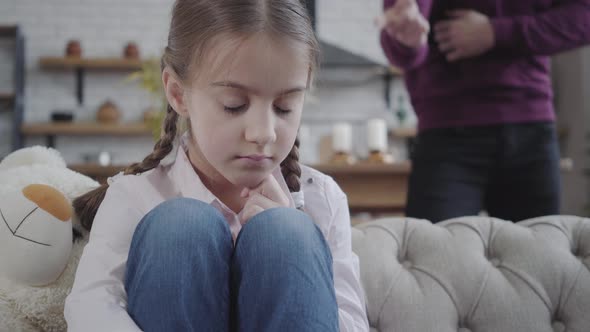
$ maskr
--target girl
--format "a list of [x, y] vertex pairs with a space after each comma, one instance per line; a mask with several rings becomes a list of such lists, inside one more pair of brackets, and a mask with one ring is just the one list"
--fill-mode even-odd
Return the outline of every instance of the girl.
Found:
[[[359, 280], [358, 260], [351, 250], [350, 222], [346, 196], [332, 179], [310, 168], [299, 165], [297, 134], [305, 95], [318, 62], [318, 47], [306, 10], [299, 0], [177, 0], [174, 6], [168, 41], [162, 60], [162, 78], [168, 103], [163, 135], [150, 155], [109, 180], [106, 185], [77, 199], [74, 204], [84, 226], [92, 229], [89, 242], [81, 258], [73, 288], [66, 301], [65, 315], [70, 331], [297, 331], [368, 331], [363, 292]], [[180, 136], [175, 161], [165, 166], [159, 162], [172, 152], [179, 128], [188, 128]], [[179, 120], [187, 125], [177, 127]]]

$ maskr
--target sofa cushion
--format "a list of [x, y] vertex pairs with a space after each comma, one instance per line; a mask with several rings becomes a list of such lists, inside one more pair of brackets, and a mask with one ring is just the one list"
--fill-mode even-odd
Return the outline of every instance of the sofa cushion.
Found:
[[590, 220], [577, 217], [560, 217], [535, 218], [518, 224], [486, 217], [472, 217], [453, 219], [434, 225], [427, 221], [407, 218], [390, 218], [377, 220], [357, 226], [353, 229], [353, 249], [360, 258], [361, 276], [367, 299], [367, 309], [370, 326], [381, 332], [477, 331], [502, 332], [512, 331], [527, 332], [551, 332], [555, 331], [586, 332], [590, 330]]

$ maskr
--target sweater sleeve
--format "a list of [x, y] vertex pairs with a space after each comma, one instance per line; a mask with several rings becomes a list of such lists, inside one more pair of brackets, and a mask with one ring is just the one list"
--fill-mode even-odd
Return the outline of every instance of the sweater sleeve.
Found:
[[590, 43], [590, 0], [562, 0], [549, 10], [537, 14], [509, 17], [496, 17], [491, 19], [495, 35], [496, 48], [513, 54], [528, 55], [551, 55]]
[[[429, 46], [427, 44], [415, 49], [405, 46], [391, 36], [383, 29], [380, 34], [380, 40], [382, 48], [386, 56], [391, 63], [407, 71], [420, 66], [425, 60], [429, 51]], [[432, 0], [417, 0], [418, 6], [423, 16], [428, 19], [429, 18], [432, 5]], [[384, 10], [386, 10], [394, 5], [397, 0], [384, 0]]]

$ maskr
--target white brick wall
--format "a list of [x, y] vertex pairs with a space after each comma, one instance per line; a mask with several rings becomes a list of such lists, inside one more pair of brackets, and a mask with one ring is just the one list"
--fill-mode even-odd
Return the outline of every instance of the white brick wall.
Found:
[[[6, 59], [6, 61], [0, 61], [0, 92], [7, 92], [12, 91], [13, 63], [12, 59], [14, 55], [13, 49], [15, 44], [12, 40], [0, 39], [0, 59]], [[8, 140], [11, 128], [10, 115], [9, 113], [4, 112], [0, 109], [0, 156], [6, 155], [9, 151], [10, 147]], [[0, 103], [0, 108], [6, 107]], [[2, 10], [1, 6], [0, 10]]]
[[[78, 107], [75, 94], [75, 76], [73, 72], [48, 71], [39, 69], [38, 62], [40, 56], [62, 56], [67, 40], [76, 39], [81, 40], [83, 55], [91, 57], [119, 56], [127, 42], [133, 40], [139, 45], [142, 57], [159, 55], [166, 42], [172, 0], [60, 0], [44, 1], [22, 0], [0, 0], [0, 24], [18, 24], [22, 27], [26, 40], [26, 67], [25, 122], [48, 122], [51, 110], [62, 109], [75, 110], [76, 120], [90, 120], [99, 105], [107, 99], [113, 100], [124, 112], [123, 121], [137, 121], [148, 104], [146, 94], [134, 85], [123, 81], [126, 74], [112, 73], [87, 72], [85, 79], [84, 105]], [[359, 54], [363, 54], [381, 63], [386, 63], [378, 42], [377, 31], [372, 22], [381, 9], [381, 0], [317, 0], [318, 31], [321, 38]], [[327, 86], [318, 88], [317, 99], [319, 103], [309, 105], [304, 118], [311, 126], [314, 142], [319, 140], [319, 136], [329, 133], [329, 124], [332, 119], [350, 118], [357, 123], [363, 123], [366, 118], [375, 115], [388, 116], [383, 102], [382, 87], [378, 81], [353, 89], [338, 89]], [[125, 163], [138, 160], [151, 150], [152, 143], [149, 138], [131, 138], [120, 139], [59, 137], [56, 145], [69, 163], [81, 162], [85, 154], [105, 149], [113, 153], [113, 163]], [[9, 69], [13, 59], [0, 50], [0, 91], [7, 89], [5, 83], [11, 84]], [[0, 155], [8, 149], [8, 134], [5, 126], [9, 119], [5, 116], [0, 118]], [[28, 138], [26, 145], [44, 144], [44, 140], [40, 138]], [[393, 94], [406, 92], [398, 82], [395, 86]], [[316, 152], [313, 146], [307, 153], [316, 161]], [[364, 149], [361, 145], [357, 150], [362, 154]]]
[[379, 33], [373, 22], [375, 17], [381, 13], [383, 4], [381, 0], [316, 0], [317, 17], [318, 21], [317, 28], [318, 32], [322, 39], [328, 41], [352, 51], [355, 53], [364, 55], [382, 64], [386, 64], [387, 61], [379, 45]]
[[590, 199], [590, 190], [588, 178], [585, 173], [590, 161], [588, 150], [588, 134], [590, 130], [590, 98], [588, 93], [590, 84], [590, 46], [582, 49], [567, 52], [554, 58], [552, 66], [554, 78], [554, 87], [559, 126], [568, 130], [568, 134], [561, 151], [562, 157], [572, 158], [574, 162], [572, 171], [562, 173], [562, 213], [588, 216], [589, 212], [585, 208]]

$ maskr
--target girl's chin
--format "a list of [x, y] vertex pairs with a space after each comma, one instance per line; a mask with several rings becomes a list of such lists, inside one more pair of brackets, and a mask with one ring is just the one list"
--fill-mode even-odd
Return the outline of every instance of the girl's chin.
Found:
[[250, 172], [246, 173], [239, 174], [232, 178], [231, 181], [235, 186], [242, 187], [253, 188], [258, 186], [271, 172]]

